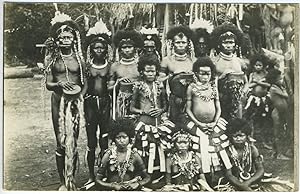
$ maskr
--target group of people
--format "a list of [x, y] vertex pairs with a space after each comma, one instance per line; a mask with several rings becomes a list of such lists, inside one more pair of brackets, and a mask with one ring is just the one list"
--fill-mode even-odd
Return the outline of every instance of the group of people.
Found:
[[[66, 14], [57, 13], [52, 22], [50, 37], [45, 43], [47, 48], [45, 63], [46, 86], [48, 90], [52, 91], [51, 102], [52, 119], [57, 144], [56, 155], [56, 162], [61, 184], [58, 190], [77, 190], [75, 177], [78, 161], [77, 141], [80, 130], [86, 130], [87, 138], [87, 161], [89, 172], [89, 178], [84, 188], [95, 186], [102, 190], [113, 190], [118, 191], [135, 190], [185, 191], [202, 190], [213, 191], [220, 177], [224, 177], [237, 190], [251, 191], [264, 175], [263, 158], [254, 144], [253, 135], [255, 131], [252, 125], [260, 121], [260, 129], [265, 130], [267, 118], [273, 123], [274, 133], [271, 142], [275, 157], [279, 159], [289, 159], [284, 155], [281, 144], [283, 140], [292, 129], [287, 129], [289, 97], [284, 86], [282, 72], [261, 54], [255, 54], [249, 65], [242, 55], [244, 35], [234, 23], [226, 22], [218, 26], [209, 34], [205, 28], [192, 29], [185, 26], [177, 26], [170, 29], [166, 35], [167, 40], [163, 47], [157, 28], [144, 28], [140, 31], [129, 29], [119, 30], [111, 38], [111, 33], [102, 20], [98, 21], [95, 26], [89, 29], [82, 42], [79, 26]], [[95, 174], [96, 150], [99, 145], [101, 150], [98, 157], [99, 163]], [[162, 55], [161, 49], [166, 50], [166, 56]], [[248, 72], [253, 66], [253, 72]]]

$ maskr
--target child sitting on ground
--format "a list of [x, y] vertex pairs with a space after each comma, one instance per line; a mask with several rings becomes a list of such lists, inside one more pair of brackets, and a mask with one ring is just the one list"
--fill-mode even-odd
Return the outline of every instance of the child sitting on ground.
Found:
[[190, 150], [191, 146], [191, 138], [190, 134], [182, 130], [175, 133], [172, 137], [172, 146], [173, 150], [167, 158], [166, 163], [166, 185], [162, 189], [162, 191], [205, 191], [203, 190], [214, 191], [208, 184], [204, 175], [201, 168], [201, 163], [200, 159], [194, 152]]
[[231, 144], [228, 150], [228, 154], [233, 165], [231, 169], [226, 170], [226, 174], [225, 175], [231, 184], [231, 185], [235, 187], [235, 190], [246, 191], [252, 191], [251, 186], [259, 181], [264, 175], [263, 158], [259, 153], [258, 149], [256, 148], [250, 140], [251, 127], [249, 125], [245, 120], [237, 118], [233, 120], [228, 124], [226, 133], [230, 140]]

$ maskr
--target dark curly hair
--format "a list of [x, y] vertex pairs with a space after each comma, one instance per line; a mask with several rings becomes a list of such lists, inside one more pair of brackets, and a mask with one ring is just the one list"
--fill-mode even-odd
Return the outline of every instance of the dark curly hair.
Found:
[[211, 57], [206, 56], [204, 57], [200, 57], [194, 62], [193, 67], [193, 72], [197, 73], [198, 71], [199, 73], [199, 68], [202, 67], [210, 67], [212, 75], [211, 76], [211, 80], [214, 80], [215, 78], [216, 72], [216, 68], [214, 64], [210, 58]]
[[185, 26], [176, 26], [178, 27], [174, 27], [169, 30], [167, 34], [167, 39], [169, 39], [173, 40], [174, 36], [179, 35], [177, 34], [182, 33], [190, 40], [191, 40], [193, 36], [193, 32], [189, 27]]
[[198, 49], [199, 41], [200, 38], [203, 37], [206, 45], [207, 47], [207, 52], [209, 52], [211, 46], [210, 43], [210, 36], [206, 29], [202, 28], [200, 28], [196, 29], [193, 33], [192, 41], [193, 43], [194, 44], [196, 57], [198, 57], [199, 53]]
[[139, 59], [138, 63], [138, 67], [137, 67], [139, 72], [145, 71], [144, 70], [146, 65], [155, 65], [157, 73], [158, 71], [159, 73], [160, 67], [160, 63], [157, 55], [153, 53], [154, 54], [145, 54], [140, 56]]
[[233, 133], [234, 135], [235, 133], [240, 131], [246, 134], [247, 135], [251, 135], [251, 132], [252, 130], [249, 124], [245, 119], [244, 119], [237, 118], [230, 120], [227, 126], [226, 135], [227, 133], [228, 137], [232, 137]]
[[114, 45], [119, 48], [121, 47], [120, 43], [122, 39], [128, 39], [132, 40], [134, 45], [133, 46], [137, 48], [142, 48], [144, 42], [142, 37], [140, 33], [135, 30], [129, 29], [127, 27], [127, 29], [116, 31], [118, 32], [114, 35], [113, 40]]
[[235, 36], [235, 38], [236, 44], [242, 47], [242, 50], [247, 50], [247, 48], [250, 44], [246, 45], [247, 40], [242, 31], [237, 28], [234, 24], [229, 22], [226, 22], [221, 25], [215, 28], [214, 29], [211, 34], [211, 39], [212, 47], [216, 49], [217, 52], [221, 51], [220, 50], [220, 48], [218, 47], [221, 43], [222, 39], [220, 38], [222, 34], [226, 33], [227, 32], [232, 32]]
[[116, 136], [121, 132], [123, 132], [127, 134], [129, 138], [130, 139], [134, 138], [135, 134], [135, 130], [134, 132], [135, 126], [133, 120], [129, 118], [120, 118], [115, 121], [113, 121], [110, 123], [111, 127], [110, 138], [113, 140], [111, 141], [115, 141]]

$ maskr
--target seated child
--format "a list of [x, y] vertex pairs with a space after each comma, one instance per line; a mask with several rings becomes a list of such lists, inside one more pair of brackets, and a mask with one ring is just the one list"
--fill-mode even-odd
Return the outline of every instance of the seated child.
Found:
[[186, 132], [182, 130], [175, 133], [172, 138], [173, 149], [171, 154], [167, 157], [166, 164], [166, 185], [162, 189], [162, 191], [193, 191], [198, 190], [196, 191], [204, 190], [213, 191], [208, 184], [202, 171], [200, 158], [192, 151], [190, 151], [191, 139], [190, 135]]
[[228, 150], [228, 154], [233, 165], [232, 169], [227, 169], [225, 175], [231, 184], [231, 185], [235, 187], [235, 190], [244, 191], [252, 191], [251, 186], [259, 181], [264, 175], [263, 158], [259, 153], [258, 149], [250, 142], [250, 138], [251, 129], [249, 125], [245, 120], [237, 118], [233, 120], [228, 124], [226, 133], [230, 140], [231, 144]]
[[231, 165], [225, 149], [228, 147], [229, 143], [228, 139], [225, 133], [227, 121], [220, 117], [221, 111], [218, 91], [216, 83], [214, 78], [215, 74], [215, 66], [209, 57], [200, 57], [193, 65], [193, 71], [195, 74], [195, 82], [189, 85], [187, 91], [187, 104], [186, 111], [190, 119], [187, 122], [187, 131], [193, 135], [193, 143], [195, 143], [192, 148], [197, 152], [201, 152], [201, 158], [202, 168], [204, 173], [209, 173], [221, 170], [224, 164], [227, 169], [231, 168]]
[[135, 145], [139, 151], [146, 165], [148, 172], [151, 176], [152, 186], [158, 186], [158, 184], [152, 184], [159, 181], [162, 176], [161, 172], [165, 172], [165, 149], [170, 147], [171, 133], [171, 128], [175, 127], [174, 124], [166, 120], [165, 116], [167, 109], [167, 96], [162, 82], [157, 81], [157, 77], [159, 69], [159, 60], [155, 54], [148, 54], [140, 57], [138, 64], [138, 70], [141, 75], [141, 81], [136, 82], [133, 91], [133, 95], [131, 103], [130, 110], [133, 114], [138, 114], [139, 116], [136, 128], [136, 134]]
[[125, 118], [121, 118], [112, 123], [111, 138], [115, 144], [107, 150], [102, 159], [97, 173], [96, 182], [104, 188], [100, 190], [130, 191], [131, 190], [141, 190], [142, 186], [150, 181], [150, 176], [147, 174], [145, 166], [143, 161], [139, 154], [131, 148], [130, 144], [132, 139], [134, 136], [134, 125], [132, 121]]

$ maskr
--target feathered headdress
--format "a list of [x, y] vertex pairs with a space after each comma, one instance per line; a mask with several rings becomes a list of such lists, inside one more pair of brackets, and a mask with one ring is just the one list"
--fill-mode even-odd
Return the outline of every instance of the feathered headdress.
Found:
[[155, 44], [156, 49], [159, 53], [160, 52], [162, 45], [162, 44], [159, 37], [159, 32], [157, 28], [146, 28], [142, 27], [142, 30], [141, 28], [140, 32], [142, 35], [142, 37], [144, 41], [147, 40], [153, 40]]
[[60, 33], [64, 31], [68, 31], [74, 34], [76, 40], [78, 37], [76, 36], [76, 32], [77, 30], [79, 34], [80, 29], [78, 25], [75, 21], [73, 21], [69, 15], [59, 12], [61, 11], [56, 11], [55, 14], [55, 16], [51, 21], [50, 36], [56, 39]]
[[97, 40], [104, 41], [108, 44], [112, 43], [111, 42], [111, 38], [110, 40], [111, 33], [108, 29], [104, 22], [103, 22], [101, 18], [100, 21], [96, 22], [94, 27], [90, 28], [86, 34], [87, 40], [88, 45]]
[[76, 58], [79, 64], [80, 68], [80, 73], [81, 83], [84, 84], [83, 81], [83, 73], [82, 66], [81, 62], [83, 61], [83, 56], [81, 46], [80, 29], [78, 25], [75, 21], [73, 21], [69, 15], [59, 12], [61, 11], [56, 11], [54, 17], [51, 21], [50, 36], [45, 42], [47, 50], [47, 53], [51, 56], [52, 60], [51, 61], [46, 69], [46, 70], [49, 69], [59, 56], [59, 44], [57, 40], [58, 36], [63, 32], [71, 32], [74, 36], [74, 43], [72, 49], [74, 50]]
[[201, 28], [206, 30], [209, 34], [213, 31], [214, 27], [212, 23], [210, 21], [206, 20], [205, 20], [202, 18], [198, 19], [195, 19], [195, 20], [190, 26], [191, 29], [194, 30]]
[[95, 26], [89, 29], [86, 35], [87, 55], [87, 61], [89, 62], [91, 59], [90, 45], [95, 42], [100, 42], [104, 43], [108, 46], [107, 49], [108, 49], [107, 54], [108, 55], [107, 57], [109, 61], [112, 61], [113, 56], [112, 55], [112, 49], [110, 45], [111, 43], [111, 33], [108, 29], [104, 22], [103, 22], [101, 18], [99, 21], [95, 23]]
[[114, 45], [119, 48], [123, 44], [129, 42], [131, 42], [132, 43], [134, 47], [138, 48], [142, 48], [143, 46], [143, 40], [141, 34], [135, 30], [127, 29], [123, 29], [125, 30], [120, 30], [114, 35], [113, 40]]

